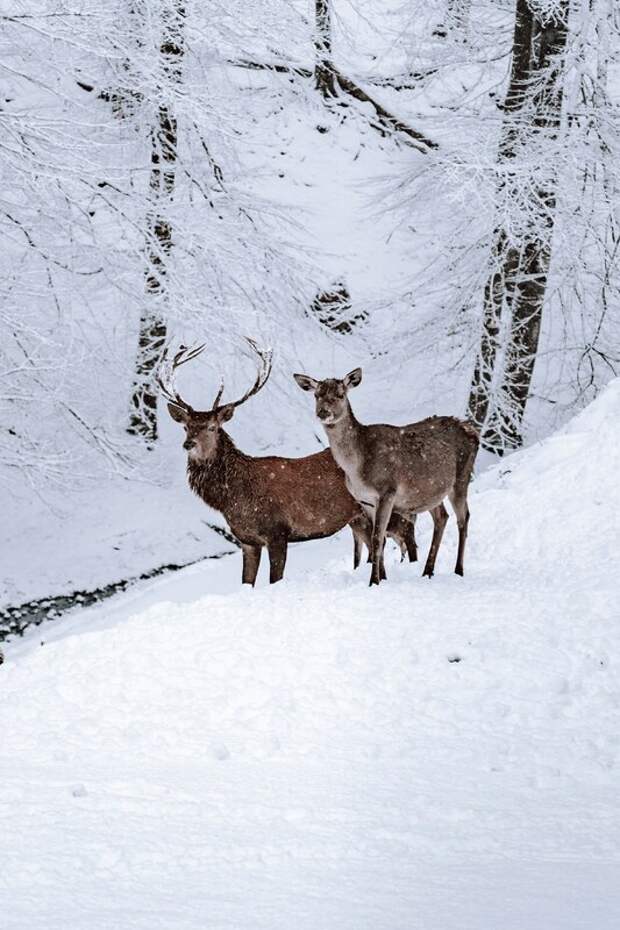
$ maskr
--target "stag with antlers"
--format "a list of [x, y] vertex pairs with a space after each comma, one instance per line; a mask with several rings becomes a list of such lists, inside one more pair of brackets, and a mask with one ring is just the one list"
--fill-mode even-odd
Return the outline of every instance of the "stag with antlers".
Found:
[[[236, 409], [264, 388], [271, 371], [271, 351], [260, 350], [255, 342], [248, 339], [248, 344], [258, 359], [258, 370], [254, 383], [240, 399], [222, 404], [223, 382], [211, 409], [204, 411], [195, 410], [181, 396], [175, 384], [175, 371], [204, 351], [204, 344], [188, 350], [182, 346], [170, 362], [165, 358], [157, 381], [166, 400], [171, 417], [185, 427], [186, 436], [183, 445], [188, 454], [187, 471], [190, 488], [208, 505], [223, 514], [242, 550], [243, 558], [242, 583], [255, 584], [263, 546], [267, 548], [270, 562], [270, 583], [278, 582], [283, 576], [289, 543], [327, 537], [350, 524], [355, 540], [354, 566], [358, 565], [362, 542], [370, 549], [371, 524], [345, 486], [344, 474], [336, 464], [329, 449], [301, 458], [253, 457], [239, 450], [223, 427], [232, 417]], [[413, 523], [396, 515], [388, 526], [388, 531], [413, 562], [417, 557]]]

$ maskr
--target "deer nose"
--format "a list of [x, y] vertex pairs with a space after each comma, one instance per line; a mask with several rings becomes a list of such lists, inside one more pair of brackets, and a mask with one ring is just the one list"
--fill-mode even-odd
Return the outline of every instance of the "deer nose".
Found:
[[328, 418], [330, 414], [329, 410], [325, 408], [319, 408], [317, 411], [317, 415], [319, 419], [323, 420]]
[[194, 448], [196, 442], [192, 439], [186, 439], [183, 444], [183, 448], [188, 451]]

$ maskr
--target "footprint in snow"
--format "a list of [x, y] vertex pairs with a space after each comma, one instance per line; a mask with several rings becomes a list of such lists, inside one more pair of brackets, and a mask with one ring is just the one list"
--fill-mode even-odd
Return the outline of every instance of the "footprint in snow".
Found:
[[216, 743], [211, 746], [210, 751], [212, 757], [220, 761], [224, 761], [230, 758], [230, 753], [227, 747], [222, 743]]

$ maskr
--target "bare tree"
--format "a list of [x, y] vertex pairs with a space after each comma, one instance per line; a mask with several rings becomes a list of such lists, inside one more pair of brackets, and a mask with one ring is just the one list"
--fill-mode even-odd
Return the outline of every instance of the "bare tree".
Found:
[[162, 82], [164, 90], [157, 107], [155, 125], [151, 132], [150, 206], [147, 220], [145, 289], [149, 299], [141, 318], [131, 412], [128, 431], [153, 442], [157, 437], [157, 392], [154, 385], [154, 377], [163, 353], [167, 332], [165, 315], [167, 263], [172, 244], [172, 227], [166, 212], [174, 193], [178, 138], [176, 117], [169, 89], [180, 83], [184, 50], [185, 9], [181, 0], [175, 1], [162, 7], [162, 36], [160, 50]]
[[539, 341], [544, 301], [550, 266], [556, 207], [557, 166], [549, 145], [557, 142], [561, 126], [565, 55], [568, 33], [569, 1], [562, 0], [545, 15], [532, 0], [517, 0], [510, 81], [503, 106], [504, 120], [498, 155], [500, 183], [498, 194], [501, 216], [492, 245], [491, 270], [485, 286], [482, 329], [469, 400], [469, 413], [481, 430], [483, 446], [498, 451], [518, 447], [522, 440], [522, 423], [529, 394]]
[[316, 87], [326, 99], [337, 96], [334, 70], [332, 57], [331, 18], [331, 0], [315, 0], [315, 32], [314, 36], [315, 56], [315, 63], [314, 74]]
[[[0, 13], [0, 72], [4, 81], [0, 112], [0, 410], [0, 470], [38, 487], [49, 481], [72, 487], [110, 472], [131, 476], [158, 467], [143, 454], [156, 434], [156, 412], [152, 378], [165, 337], [188, 338], [207, 327], [226, 354], [238, 333], [250, 331], [267, 339], [277, 314], [285, 304], [290, 325], [303, 325], [303, 310], [311, 296], [307, 261], [303, 279], [284, 213], [276, 201], [253, 189], [254, 153], [245, 141], [254, 128], [245, 97], [224, 74], [231, 35], [241, 49], [244, 22], [233, 32], [235, 11], [221, 8], [207, 20], [203, 4], [168, 0], [118, 0], [113, 5], [84, 0], [77, 9], [42, 0], [35, 11], [17, 0], [9, 14]], [[127, 429], [148, 441], [137, 443], [127, 436]], [[126, 423], [132, 394], [131, 423]], [[277, 88], [284, 101], [288, 88]]]

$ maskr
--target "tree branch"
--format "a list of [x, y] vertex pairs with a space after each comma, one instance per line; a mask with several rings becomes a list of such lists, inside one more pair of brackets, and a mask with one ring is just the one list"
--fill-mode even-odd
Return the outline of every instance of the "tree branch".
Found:
[[[342, 92], [363, 103], [367, 103], [375, 110], [376, 120], [369, 123], [372, 127], [383, 133], [397, 133], [405, 136], [410, 140], [407, 144], [426, 154], [430, 150], [438, 148], [438, 144], [406, 124], [387, 110], [352, 80], [340, 72], [331, 65], [334, 78], [336, 83]], [[284, 74], [293, 74], [305, 78], [310, 78], [314, 75], [312, 70], [299, 66], [280, 63], [264, 63], [245, 59], [235, 60], [230, 59], [228, 63], [234, 66], [250, 70], [267, 71]]]
[[346, 76], [334, 69], [337, 84], [344, 92], [363, 103], [370, 104], [375, 111], [380, 131], [396, 132], [406, 136], [411, 140], [409, 144], [420, 151], [426, 154], [429, 150], [438, 148], [438, 144], [412, 128], [389, 112], [373, 98]]
[[277, 63], [265, 63], [242, 59], [235, 60], [229, 59], [227, 63], [240, 68], [249, 70], [268, 71], [279, 73], [286, 73], [295, 74], [302, 77], [308, 78], [312, 76], [313, 70], [299, 66]]

